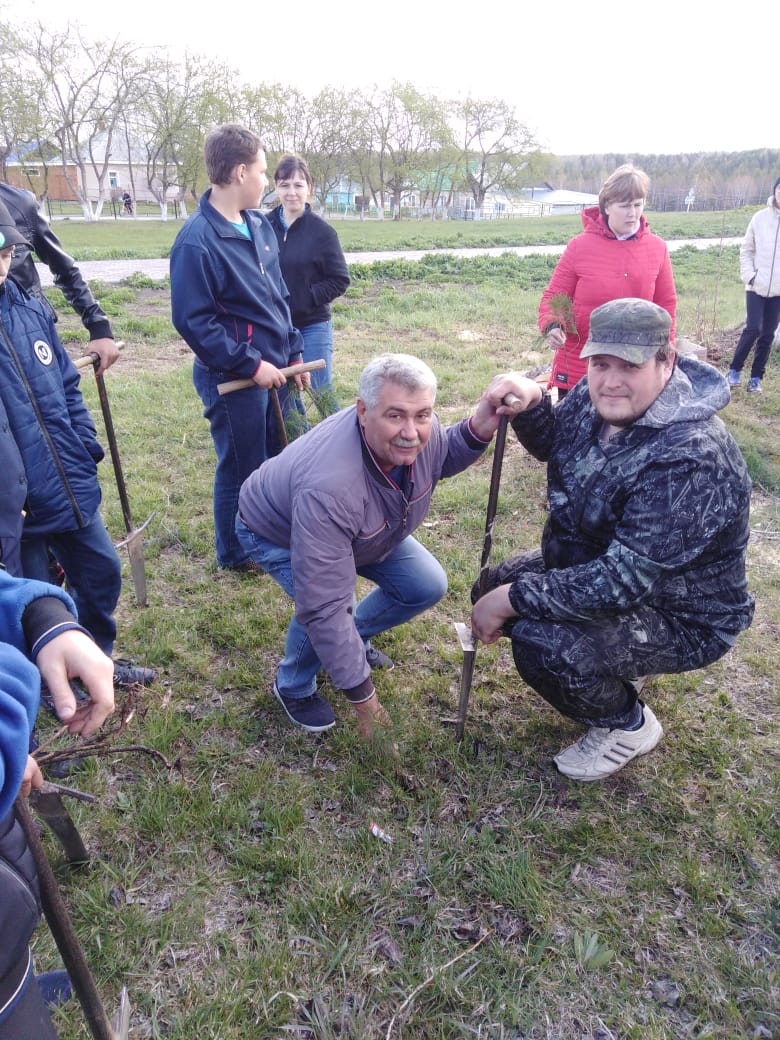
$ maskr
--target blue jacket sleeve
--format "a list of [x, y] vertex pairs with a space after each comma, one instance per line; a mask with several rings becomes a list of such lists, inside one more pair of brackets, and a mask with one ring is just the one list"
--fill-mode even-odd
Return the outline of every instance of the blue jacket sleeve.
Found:
[[37, 668], [26, 659], [27, 639], [22, 622], [24, 611], [35, 600], [51, 597], [61, 600], [75, 616], [75, 607], [69, 596], [57, 587], [30, 580], [13, 578], [0, 568], [0, 819], [8, 811], [19, 790], [28, 754], [29, 736], [33, 726], [39, 703], [40, 680]]
[[40, 685], [37, 669], [15, 647], [0, 642], [0, 819], [9, 810], [20, 788], [28, 753], [30, 735], [38, 708]]

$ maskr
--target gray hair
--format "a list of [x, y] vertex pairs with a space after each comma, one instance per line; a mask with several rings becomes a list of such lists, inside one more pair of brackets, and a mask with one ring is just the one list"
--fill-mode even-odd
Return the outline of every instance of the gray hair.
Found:
[[369, 410], [377, 405], [384, 382], [393, 382], [413, 391], [430, 389], [435, 400], [437, 385], [436, 376], [427, 364], [412, 355], [386, 353], [375, 358], [366, 365], [361, 374], [358, 387], [358, 397]]

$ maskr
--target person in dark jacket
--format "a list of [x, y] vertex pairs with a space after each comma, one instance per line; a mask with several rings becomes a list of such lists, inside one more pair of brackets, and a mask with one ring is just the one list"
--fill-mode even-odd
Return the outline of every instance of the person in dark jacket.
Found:
[[[81, 620], [104, 653], [111, 657], [116, 636], [116, 624], [113, 616], [121, 590], [121, 569], [118, 557], [99, 511], [101, 492], [97, 477], [97, 463], [105, 455], [96, 437], [95, 426], [81, 396], [79, 373], [62, 347], [48, 312], [7, 277], [17, 245], [26, 244], [6, 208], [0, 202], [0, 409], [5, 412], [8, 430], [23, 465], [25, 495], [20, 564], [25, 577], [48, 581], [50, 549], [62, 565]], [[155, 672], [119, 659], [116, 663], [115, 680], [118, 684], [153, 681]], [[16, 500], [3, 509], [3, 525], [13, 535], [21, 478], [11, 442], [5, 441], [17, 474], [8, 497]], [[3, 562], [15, 568], [18, 562], [9, 558]]]
[[730, 400], [726, 379], [710, 365], [676, 354], [670, 343], [671, 318], [667, 310], [649, 301], [632, 298], [608, 302], [593, 311], [583, 356], [588, 359], [587, 375], [555, 409], [534, 381], [521, 379], [517, 393], [525, 407], [511, 423], [520, 441], [533, 456], [548, 463], [548, 515], [540, 552], [518, 557], [490, 569], [488, 592], [475, 603], [472, 618], [474, 634], [487, 643], [510, 635], [516, 665], [522, 679], [560, 712], [589, 728], [581, 739], [554, 758], [560, 772], [585, 781], [604, 778], [657, 745], [664, 731], [650, 708], [639, 700], [640, 678], [659, 673], [679, 673], [704, 667], [723, 656], [753, 619], [753, 601], [747, 589], [745, 568], [751, 484], [737, 445], [716, 413]]
[[102, 373], [115, 362], [119, 354], [108, 319], [89, 289], [73, 259], [63, 249], [31, 192], [0, 182], [0, 200], [7, 208], [25, 243], [17, 246], [10, 275], [19, 286], [41, 302], [56, 322], [57, 316], [43, 292], [33, 257], [33, 252], [48, 266], [54, 277], [54, 282], [80, 317], [90, 336], [88, 352], [97, 353], [100, 358], [98, 372]]
[[27, 497], [27, 482], [24, 463], [13, 435], [3, 403], [0, 398], [0, 471], [4, 476], [4, 488], [0, 500], [0, 561], [12, 575], [21, 576], [22, 572], [21, 553], [21, 535], [24, 518], [24, 508]]
[[334, 406], [338, 407], [332, 384], [333, 328], [330, 303], [345, 292], [350, 283], [346, 262], [336, 231], [325, 221], [313, 212], [308, 201], [313, 189], [313, 180], [305, 160], [298, 155], [284, 155], [273, 174], [279, 204], [269, 215], [269, 220], [275, 232], [279, 248], [281, 270], [290, 294], [290, 305], [293, 325], [302, 333], [304, 344], [303, 361], [325, 360], [326, 368], [311, 373], [311, 383], [314, 390], [328, 393]]
[[[29, 941], [41, 915], [36, 872], [23, 832], [12, 810], [17, 795], [28, 796], [31, 787], [40, 787], [44, 779], [35, 760], [27, 753], [38, 706], [41, 676], [45, 677], [59, 716], [72, 734], [93, 735], [113, 710], [112, 664], [76, 622], [74, 604], [62, 590], [39, 582], [10, 577], [0, 566], [0, 936], [0, 1040], [19, 1040], [23, 1037], [56, 1040], [56, 1034], [33, 970]], [[80, 677], [90, 698], [78, 708], [68, 678]]]
[[[303, 340], [291, 322], [287, 288], [281, 273], [276, 238], [266, 218], [257, 211], [267, 182], [264, 143], [253, 132], [232, 123], [214, 129], [205, 142], [205, 161], [212, 187], [201, 197], [199, 208], [178, 233], [170, 257], [172, 320], [178, 332], [194, 352], [193, 381], [210, 425], [217, 461], [214, 485], [214, 513], [217, 565], [222, 568], [253, 569], [234, 532], [240, 485], [265, 459], [282, 447], [268, 390], [286, 385], [278, 369], [302, 362]], [[250, 377], [257, 386], [223, 396], [217, 391], [220, 382]], [[310, 385], [307, 374], [295, 377], [297, 386]]]

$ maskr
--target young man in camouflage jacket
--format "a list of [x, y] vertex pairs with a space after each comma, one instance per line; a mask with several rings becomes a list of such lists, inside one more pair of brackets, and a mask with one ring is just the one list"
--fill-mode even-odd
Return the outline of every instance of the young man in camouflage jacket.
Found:
[[[516, 557], [491, 570], [489, 590], [473, 607], [473, 630], [485, 643], [510, 635], [517, 669], [524, 680], [559, 712], [589, 727], [583, 738], [554, 758], [560, 772], [579, 780], [599, 780], [656, 746], [664, 732], [651, 709], [640, 701], [637, 677], [698, 669], [722, 657], [753, 618], [753, 604], [744, 575], [751, 485], [739, 448], [716, 413], [730, 401], [726, 380], [712, 367], [688, 356], [678, 358], [669, 343], [669, 313], [653, 303], [632, 298], [612, 301], [594, 310], [583, 356], [588, 358], [588, 374], [555, 409], [534, 381], [519, 379], [517, 392], [525, 407], [511, 423], [520, 441], [533, 456], [548, 463], [548, 516], [539, 553]], [[506, 392], [499, 379], [493, 396]]]

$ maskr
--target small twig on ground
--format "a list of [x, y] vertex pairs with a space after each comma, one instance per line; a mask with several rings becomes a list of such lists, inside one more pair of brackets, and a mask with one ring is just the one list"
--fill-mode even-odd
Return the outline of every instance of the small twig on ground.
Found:
[[38, 745], [34, 752], [32, 752], [32, 756], [40, 761], [39, 757], [46, 748], [50, 746], [67, 733], [67, 726], [61, 726], [57, 731], [43, 742]]
[[758, 537], [772, 539], [776, 539], [780, 538], [780, 531], [767, 530], [759, 528], [750, 527], [750, 533], [751, 537]]
[[63, 794], [87, 802], [94, 803], [98, 800], [95, 796], [82, 791], [46, 780], [45, 780], [42, 786], [38, 789], [42, 794], [53, 793]]
[[386, 1040], [390, 1040], [393, 1028], [396, 1021], [423, 988], [428, 985], [439, 975], [458, 961], [473, 951], [485, 941], [493, 931], [489, 929], [471, 946], [444, 964], [437, 968], [405, 998], [403, 1002], [391, 1019], [386, 1034]]
[[144, 690], [139, 684], [135, 684], [128, 691], [126, 698], [120, 707], [119, 717], [116, 723], [105, 725], [99, 735], [88, 741], [74, 740], [64, 747], [53, 750], [46, 750], [67, 733], [67, 726], [62, 726], [50, 737], [36, 748], [32, 755], [41, 767], [56, 762], [74, 758], [99, 757], [115, 754], [138, 752], [153, 756], [163, 763], [168, 770], [173, 769], [174, 765], [158, 750], [139, 744], [118, 746], [112, 742], [125, 732], [136, 712], [136, 695]]

